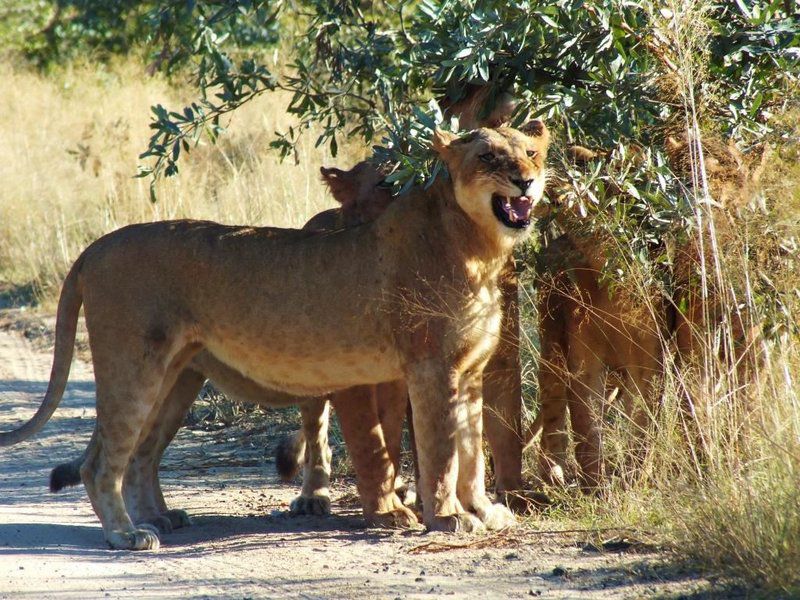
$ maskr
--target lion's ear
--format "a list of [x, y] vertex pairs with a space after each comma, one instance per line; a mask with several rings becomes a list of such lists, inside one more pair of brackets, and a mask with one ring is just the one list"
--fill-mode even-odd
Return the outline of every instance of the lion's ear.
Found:
[[545, 144], [549, 144], [550, 138], [549, 131], [542, 120], [536, 119], [527, 123], [520, 128], [521, 132], [529, 136], [541, 139]]
[[345, 207], [352, 205], [355, 201], [357, 183], [356, 178], [351, 171], [346, 171], [336, 168], [331, 168], [321, 167], [320, 172], [323, 180], [330, 190], [335, 200]]
[[445, 161], [451, 152], [450, 146], [458, 137], [456, 134], [442, 130], [437, 128], [434, 132], [432, 143], [433, 148], [438, 155]]

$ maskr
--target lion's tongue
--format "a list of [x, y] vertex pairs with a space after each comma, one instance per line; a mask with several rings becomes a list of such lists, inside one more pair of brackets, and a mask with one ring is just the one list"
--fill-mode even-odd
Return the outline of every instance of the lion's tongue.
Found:
[[506, 206], [509, 217], [512, 222], [516, 222], [522, 220], [528, 220], [530, 217], [532, 206], [531, 200], [526, 196], [520, 196], [516, 197], [511, 197]]

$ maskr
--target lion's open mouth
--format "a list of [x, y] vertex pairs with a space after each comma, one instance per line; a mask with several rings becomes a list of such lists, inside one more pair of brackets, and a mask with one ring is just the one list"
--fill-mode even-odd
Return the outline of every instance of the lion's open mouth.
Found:
[[520, 229], [525, 228], [530, 224], [530, 219], [533, 206], [533, 202], [528, 196], [505, 196], [498, 194], [493, 194], [492, 199], [492, 206], [495, 216], [507, 227]]

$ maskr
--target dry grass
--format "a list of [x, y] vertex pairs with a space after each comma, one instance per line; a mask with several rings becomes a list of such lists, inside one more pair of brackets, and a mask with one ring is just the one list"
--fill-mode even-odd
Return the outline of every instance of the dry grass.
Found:
[[[721, 576], [747, 589], [750, 594], [767, 597], [794, 597], [800, 590], [800, 441], [800, 338], [789, 333], [764, 343], [764, 359], [749, 390], [734, 369], [709, 345], [699, 363], [710, 369], [711, 377], [675, 368], [669, 343], [665, 349], [664, 392], [646, 435], [647, 452], [637, 472], [623, 471], [605, 482], [599, 498], [583, 495], [576, 489], [548, 490], [557, 502], [549, 517], [567, 525], [595, 529], [626, 526], [636, 529], [632, 536], [671, 550], [678, 561], [687, 561], [712, 576]], [[632, 434], [630, 423], [625, 418], [613, 418], [604, 424], [604, 447], [609, 465], [624, 465]], [[525, 354], [537, 355], [533, 298], [523, 298], [527, 332]], [[734, 280], [727, 269], [738, 276], [747, 258], [727, 248], [725, 260], [721, 261], [723, 281]], [[694, 403], [701, 408], [688, 424], [683, 400], [687, 390], [692, 390]], [[797, 270], [787, 272], [784, 280], [775, 272], [776, 285], [795, 285]], [[535, 455], [525, 457], [532, 475], [538, 469]], [[784, 183], [788, 186], [800, 186], [800, 176]], [[798, 305], [788, 307], [797, 323]], [[698, 436], [687, 435], [687, 428], [697, 430]], [[795, 231], [800, 220], [795, 216]]]
[[103, 234], [128, 223], [185, 217], [232, 223], [299, 227], [314, 213], [335, 204], [319, 180], [319, 165], [336, 163], [347, 166], [357, 159], [345, 153], [334, 161], [323, 149], [313, 149], [314, 136], [309, 134], [298, 149], [301, 164], [281, 163], [268, 149], [271, 133], [286, 126], [285, 98], [265, 95], [236, 112], [230, 131], [217, 146], [203, 145], [182, 161], [180, 175], [160, 185], [159, 203], [150, 204], [147, 180], [132, 178], [149, 135], [149, 106], [156, 103], [177, 107], [184, 98], [163, 80], [145, 76], [139, 64], [132, 61], [105, 67], [93, 65], [71, 65], [45, 78], [33, 73], [0, 66], [4, 91], [0, 100], [0, 182], [0, 283], [32, 284], [46, 304], [53, 301], [67, 268], [87, 244]]

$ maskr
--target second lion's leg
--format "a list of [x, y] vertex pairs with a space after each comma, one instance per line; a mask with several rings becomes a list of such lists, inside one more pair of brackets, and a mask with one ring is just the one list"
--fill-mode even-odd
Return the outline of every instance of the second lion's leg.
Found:
[[[625, 412], [629, 420], [632, 431], [629, 450], [626, 454], [626, 458], [624, 462], [627, 477], [633, 476], [641, 470], [647, 451], [649, 435], [659, 407], [660, 383], [661, 379], [660, 374], [663, 369], [660, 356], [646, 362], [628, 367], [625, 371], [626, 375], [624, 382], [623, 396], [625, 401]], [[653, 344], [654, 353], [658, 351], [658, 346]]]
[[565, 358], [558, 345], [558, 351], [551, 346], [543, 332], [542, 339], [542, 346], [538, 377], [540, 408], [540, 415], [542, 426], [539, 460], [539, 472], [544, 483], [552, 486], [563, 487], [567, 484], [566, 476], [567, 454], [569, 442], [567, 423], [568, 387], [567, 383], [568, 375]]
[[403, 426], [408, 409], [408, 390], [403, 380], [384, 383], [374, 386], [379, 420], [382, 428], [387, 449], [394, 468], [395, 478], [395, 489], [405, 504], [413, 503], [414, 499], [413, 495], [409, 498], [409, 488], [400, 476], [401, 470], [401, 459]]
[[[376, 386], [356, 386], [333, 395], [331, 400], [337, 413], [350, 457], [357, 475], [357, 485], [365, 517], [369, 524], [393, 528], [397, 527], [408, 528], [417, 524], [416, 516], [402, 502], [395, 492], [395, 468], [388, 448], [379, 416]], [[402, 426], [402, 411], [393, 406], [392, 414], [399, 417]], [[381, 402], [389, 402], [390, 398], [381, 398]]]
[[582, 359], [570, 355], [569, 363], [571, 378], [568, 394], [570, 418], [576, 446], [576, 457], [583, 489], [588, 492], [596, 492], [603, 478], [604, 464], [602, 438], [605, 383], [605, 368], [594, 356], [587, 356]]
[[538, 374], [540, 417], [542, 428], [539, 461], [539, 472], [544, 484], [563, 487], [567, 484], [566, 472], [569, 437], [566, 423], [570, 375], [567, 360], [569, 341], [565, 325], [575, 316], [574, 302], [566, 291], [571, 289], [571, 285], [565, 281], [565, 274], [554, 277], [541, 277], [537, 304], [541, 347]]
[[136, 523], [151, 523], [163, 532], [192, 524], [186, 512], [182, 510], [169, 510], [163, 497], [158, 474], [158, 470], [164, 452], [184, 422], [187, 413], [202, 388], [205, 378], [201, 373], [190, 369], [186, 369], [181, 372], [172, 388], [162, 403], [153, 426], [138, 446], [127, 468], [123, 488], [127, 508]]

